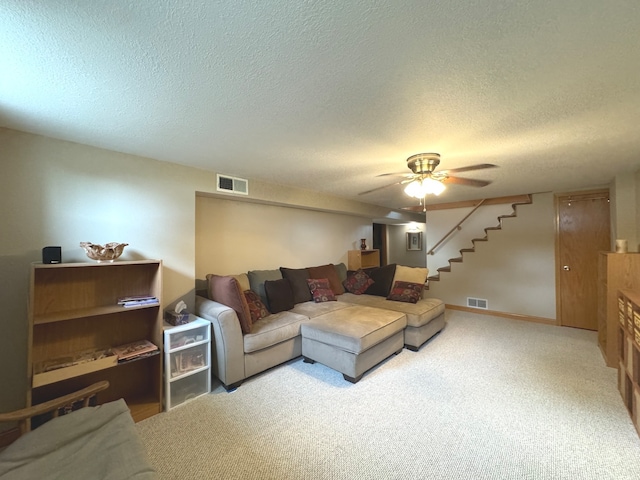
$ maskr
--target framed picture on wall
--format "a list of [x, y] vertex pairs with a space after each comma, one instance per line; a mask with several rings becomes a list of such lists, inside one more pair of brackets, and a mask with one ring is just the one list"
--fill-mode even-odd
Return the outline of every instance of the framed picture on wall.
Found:
[[407, 251], [418, 251], [422, 250], [422, 232], [406, 232], [407, 242]]

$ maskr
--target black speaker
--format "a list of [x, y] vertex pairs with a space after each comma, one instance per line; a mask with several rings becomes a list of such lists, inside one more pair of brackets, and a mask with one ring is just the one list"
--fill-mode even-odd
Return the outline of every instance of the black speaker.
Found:
[[61, 246], [47, 246], [42, 249], [42, 260], [44, 264], [54, 264], [61, 263]]

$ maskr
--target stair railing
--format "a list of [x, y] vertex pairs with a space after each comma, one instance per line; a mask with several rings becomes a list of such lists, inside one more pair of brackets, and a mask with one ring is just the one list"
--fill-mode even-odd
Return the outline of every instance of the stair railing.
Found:
[[429, 255], [433, 255], [436, 248], [442, 244], [454, 231], [462, 229], [461, 224], [467, 219], [486, 201], [483, 198], [472, 210], [449, 231], [444, 235], [442, 239], [437, 242], [427, 253]]

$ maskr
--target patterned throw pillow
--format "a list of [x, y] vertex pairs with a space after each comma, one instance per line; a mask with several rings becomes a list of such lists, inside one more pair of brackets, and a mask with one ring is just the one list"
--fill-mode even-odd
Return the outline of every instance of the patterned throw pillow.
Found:
[[346, 280], [343, 283], [343, 285], [347, 291], [353, 294], [360, 295], [364, 293], [370, 285], [371, 285], [375, 282], [361, 269], [360, 269], [348, 276]]
[[336, 301], [336, 297], [332, 289], [331, 289], [329, 280], [325, 278], [326, 279], [308, 279], [307, 282], [309, 286], [309, 289], [315, 303], [318, 303], [330, 301]]
[[391, 300], [409, 303], [417, 303], [421, 296], [424, 284], [413, 283], [400, 281], [396, 281], [387, 298], [387, 300]]
[[254, 323], [263, 318], [271, 314], [270, 313], [265, 306], [261, 300], [258, 294], [251, 290], [247, 290], [243, 292], [248, 305], [252, 321]]

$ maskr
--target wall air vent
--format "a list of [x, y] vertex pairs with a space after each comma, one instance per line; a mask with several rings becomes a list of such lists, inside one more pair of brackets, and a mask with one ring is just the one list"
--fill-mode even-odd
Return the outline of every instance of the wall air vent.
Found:
[[248, 180], [224, 175], [217, 174], [217, 191], [221, 192], [237, 194], [248, 195]]
[[467, 297], [467, 306], [470, 307], [484, 309], [488, 309], [488, 300], [484, 299], [475, 298], [469, 297]]

